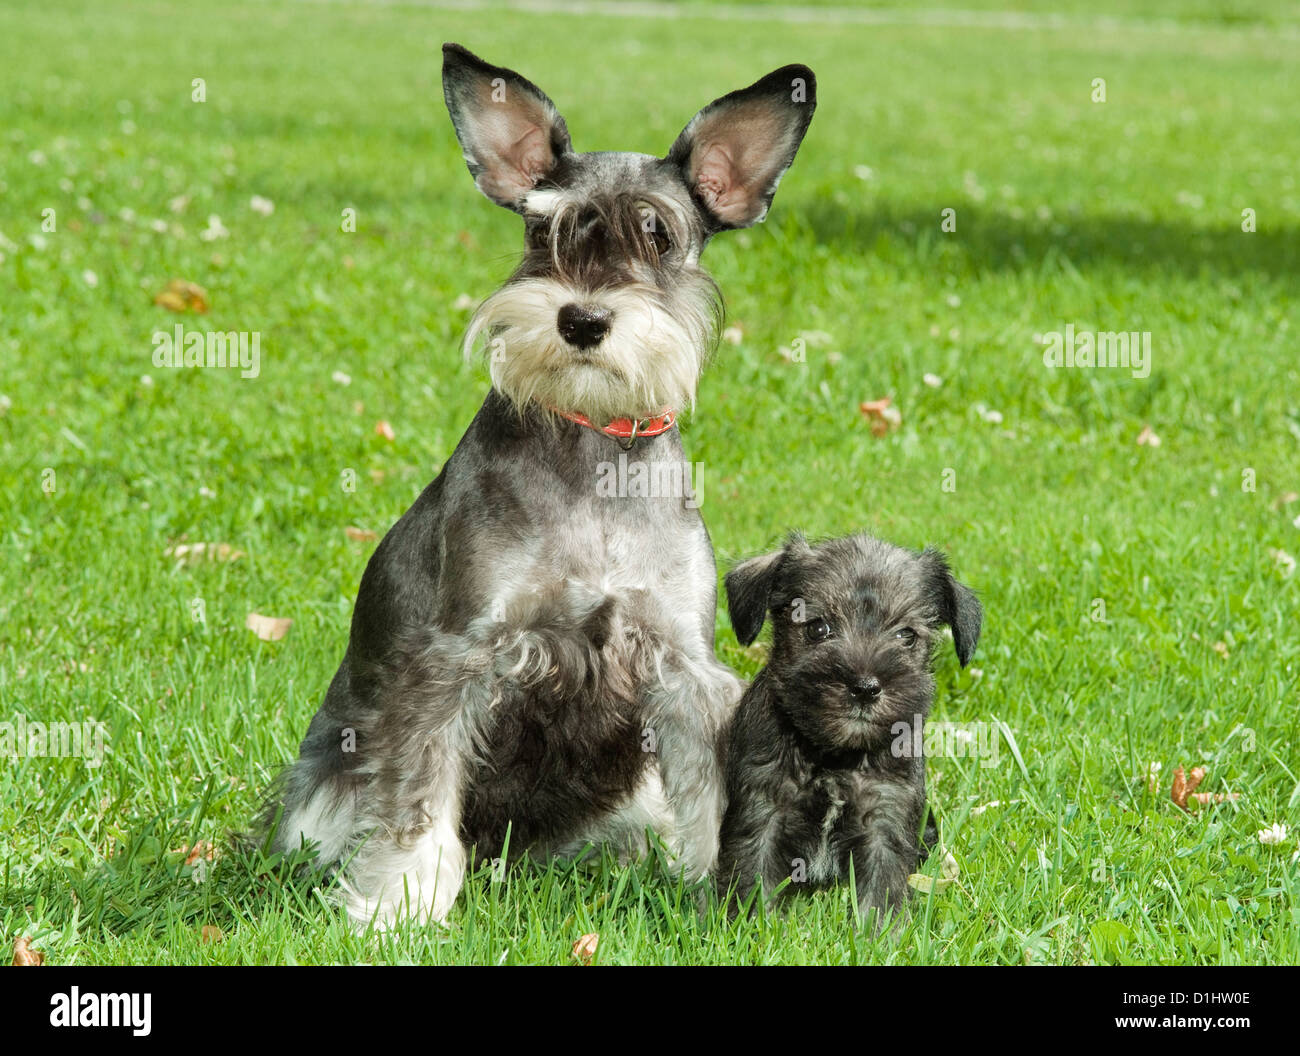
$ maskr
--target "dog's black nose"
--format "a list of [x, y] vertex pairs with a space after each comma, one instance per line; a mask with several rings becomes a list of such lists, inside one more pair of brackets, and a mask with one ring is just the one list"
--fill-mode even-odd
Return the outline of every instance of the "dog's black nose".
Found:
[[853, 696], [864, 703], [871, 703], [877, 700], [882, 692], [882, 686], [878, 678], [871, 676], [858, 680], [853, 687]]
[[564, 306], [559, 310], [557, 318], [557, 329], [567, 343], [581, 349], [591, 348], [599, 344], [607, 334], [611, 326], [612, 314], [608, 309], [580, 305], [571, 303]]

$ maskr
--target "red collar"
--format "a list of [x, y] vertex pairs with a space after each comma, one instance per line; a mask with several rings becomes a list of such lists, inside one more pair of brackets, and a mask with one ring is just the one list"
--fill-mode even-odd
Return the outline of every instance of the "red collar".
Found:
[[571, 413], [551, 408], [555, 413], [572, 422], [597, 431], [620, 441], [626, 447], [630, 447], [637, 438], [657, 436], [668, 431], [676, 424], [676, 413], [667, 409], [658, 416], [640, 419], [620, 418], [614, 419], [604, 426], [597, 426], [586, 416], [575, 412]]

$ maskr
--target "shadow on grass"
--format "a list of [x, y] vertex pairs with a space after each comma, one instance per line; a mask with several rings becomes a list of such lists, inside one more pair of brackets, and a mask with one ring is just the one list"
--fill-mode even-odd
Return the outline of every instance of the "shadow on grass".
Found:
[[1270, 229], [1267, 214], [1257, 218], [1259, 231], [1244, 233], [1240, 223], [1206, 227], [1114, 215], [1076, 217], [1061, 215], [1042, 220], [1035, 217], [1015, 217], [987, 206], [963, 205], [956, 208], [956, 231], [947, 234], [940, 230], [940, 206], [930, 210], [872, 210], [848, 208], [822, 200], [795, 213], [794, 223], [807, 229], [819, 244], [843, 252], [911, 251], [922, 257], [941, 252], [958, 252], [974, 270], [1020, 270], [1051, 259], [1068, 263], [1082, 272], [1097, 267], [1192, 276], [1217, 275], [1230, 279], [1249, 274], [1288, 278], [1300, 273], [1300, 228]]

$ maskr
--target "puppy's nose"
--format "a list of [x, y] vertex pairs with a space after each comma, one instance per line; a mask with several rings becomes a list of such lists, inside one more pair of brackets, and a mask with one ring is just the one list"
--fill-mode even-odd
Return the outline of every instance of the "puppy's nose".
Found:
[[868, 676], [857, 681], [853, 687], [853, 696], [864, 703], [873, 703], [879, 698], [882, 692], [882, 687], [879, 679], [873, 676]]
[[566, 342], [580, 349], [586, 349], [598, 345], [607, 334], [611, 326], [612, 312], [607, 309], [570, 303], [560, 308], [557, 318], [557, 329]]

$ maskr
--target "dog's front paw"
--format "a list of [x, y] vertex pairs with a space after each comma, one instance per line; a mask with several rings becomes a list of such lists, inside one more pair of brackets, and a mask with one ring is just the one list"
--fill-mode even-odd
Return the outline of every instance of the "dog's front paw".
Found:
[[360, 849], [340, 881], [347, 911], [355, 929], [362, 932], [372, 925], [376, 931], [388, 931], [404, 919], [444, 924], [462, 886], [466, 861], [466, 851], [450, 828], [436, 827], [410, 840], [399, 840], [375, 834]]

